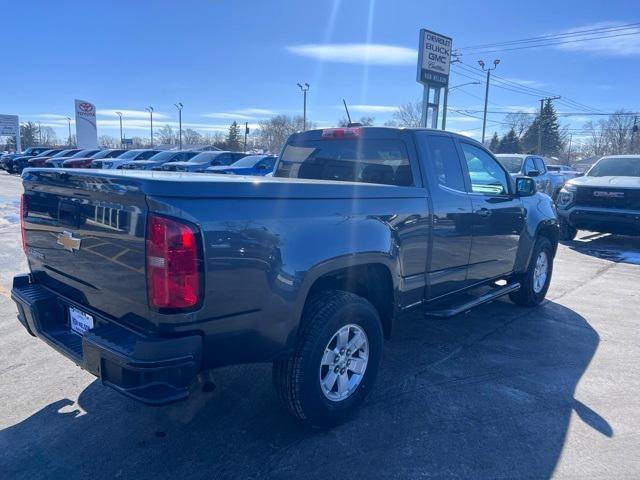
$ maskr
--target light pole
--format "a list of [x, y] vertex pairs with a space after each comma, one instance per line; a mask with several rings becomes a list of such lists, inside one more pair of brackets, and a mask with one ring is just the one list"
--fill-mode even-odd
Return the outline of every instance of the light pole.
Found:
[[179, 102], [173, 105], [178, 109], [179, 115], [179, 150], [182, 150], [182, 126], [181, 113], [183, 108], [183, 104]]
[[559, 96], [555, 96], [553, 97], [549, 97], [540, 99], [540, 114], [538, 122], [538, 135], [537, 154], [542, 156], [542, 130], [544, 103], [546, 101], [551, 101], [556, 100], [562, 98]]
[[446, 130], [447, 111], [448, 105], [448, 98], [449, 92], [455, 89], [470, 85], [478, 85], [482, 83], [478, 81], [469, 82], [454, 86], [445, 88], [443, 106], [442, 130]]
[[42, 145], [42, 135], [41, 124], [39, 121], [37, 122], [38, 126], [39, 144]]
[[485, 99], [484, 106], [483, 124], [482, 133], [482, 143], [484, 144], [485, 140], [486, 126], [487, 114], [490, 76], [491, 71], [496, 69], [500, 62], [499, 58], [493, 61], [493, 68], [485, 68], [485, 64], [483, 60], [479, 60], [478, 63], [484, 72], [485, 70], [487, 74], [486, 81]]
[[123, 136], [122, 117], [123, 113], [121, 112], [115, 112], [119, 117], [120, 134], [120, 138], [121, 142], [120, 141], [121, 148], [123, 145]]
[[304, 87], [301, 83], [297, 83], [297, 85], [301, 90], [303, 93], [303, 131], [306, 131], [306, 111], [307, 97], [307, 93], [310, 87], [308, 83], [304, 83]]
[[153, 116], [154, 108], [151, 106], [149, 106], [144, 109], [150, 113], [150, 131], [151, 135], [150, 140], [150, 147], [153, 148]]
[[72, 145], [71, 134], [71, 118], [67, 116], [66, 118], [68, 121], [68, 143], [70, 147]]

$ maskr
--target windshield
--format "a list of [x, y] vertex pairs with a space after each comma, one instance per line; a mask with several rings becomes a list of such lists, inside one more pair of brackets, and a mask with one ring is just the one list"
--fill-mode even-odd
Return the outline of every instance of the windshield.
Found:
[[172, 157], [176, 155], [176, 152], [170, 151], [164, 151], [166, 152], [161, 152], [154, 155], [150, 158], [149, 159], [150, 161], [159, 162], [168, 162]]
[[122, 159], [131, 159], [136, 158], [139, 154], [143, 152], [143, 150], [130, 150], [125, 153], [124, 153], [117, 158]]
[[51, 158], [56, 158], [69, 156], [78, 150], [63, 150], [58, 153], [52, 156], [54, 157]]
[[233, 167], [243, 167], [247, 168], [252, 167], [264, 158], [266, 158], [262, 155], [253, 155], [242, 158], [231, 165]]
[[194, 156], [188, 160], [188, 162], [193, 163], [208, 163], [210, 162], [218, 156], [220, 155], [220, 153], [208, 152], [203, 152]]
[[89, 150], [91, 149], [86, 149], [88, 150], [82, 150], [78, 152], [71, 156], [71, 158], [79, 158], [88, 157], [100, 151], [96, 149]]
[[640, 157], [611, 157], [600, 159], [589, 171], [586, 175], [591, 177], [614, 176], [625, 176], [640, 177]]
[[498, 156], [496, 157], [509, 173], [519, 173], [522, 168], [523, 158], [515, 156]]
[[123, 150], [103, 150], [98, 152], [91, 156], [91, 158], [96, 159], [111, 158], [116, 157], [126, 151]]

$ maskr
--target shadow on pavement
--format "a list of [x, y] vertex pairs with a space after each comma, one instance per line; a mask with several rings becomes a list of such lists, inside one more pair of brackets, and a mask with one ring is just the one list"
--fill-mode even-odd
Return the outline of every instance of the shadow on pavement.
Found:
[[393, 339], [386, 344], [385, 359], [375, 391], [352, 421], [325, 433], [306, 429], [287, 416], [279, 406], [270, 383], [269, 365], [230, 367], [215, 372], [217, 387], [212, 393], [199, 392], [182, 404], [151, 409], [124, 398], [95, 381], [84, 390], [76, 403], [68, 399], [58, 400], [17, 424], [0, 432], [0, 462], [3, 478], [333, 478], [401, 478], [436, 477], [485, 478], [507, 477], [550, 478], [561, 453], [572, 414], [608, 438], [615, 434], [605, 419], [574, 397], [575, 388], [598, 347], [599, 336], [582, 316], [552, 301], [534, 310], [519, 309], [504, 300], [448, 320], [425, 319], [416, 313], [399, 320]]
[[587, 232], [576, 240], [563, 243], [573, 250], [579, 253], [619, 263], [640, 264], [640, 237]]

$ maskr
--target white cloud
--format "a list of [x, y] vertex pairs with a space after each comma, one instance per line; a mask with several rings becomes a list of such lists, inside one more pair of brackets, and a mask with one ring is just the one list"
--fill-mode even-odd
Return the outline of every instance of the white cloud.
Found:
[[[579, 41], [557, 45], [556, 48], [564, 51], [588, 53], [613, 56], [631, 56], [640, 55], [640, 26], [635, 28], [613, 31], [609, 33], [603, 32], [587, 36], [590, 38], [601, 37], [592, 40], [582, 41], [580, 37], [574, 39]], [[613, 27], [619, 26], [626, 22], [602, 22], [589, 25], [585, 25], [567, 30], [559, 33], [572, 33], [585, 30]], [[606, 36], [610, 36], [610, 38], [601, 38]]]
[[26, 117], [36, 118], [40, 118], [54, 120], [60, 119], [61, 120], [65, 120], [65, 123], [68, 116], [73, 116], [71, 115], [56, 114], [50, 113], [41, 113], [43, 114], [27, 115], [23, 115]]
[[[148, 119], [150, 115], [146, 110], [115, 109], [97, 109], [96, 111], [97, 115], [114, 117], [118, 117], [117, 112], [121, 112], [123, 116], [123, 120], [126, 118], [141, 118]], [[157, 112], [153, 111], [153, 117], [158, 119], [169, 118], [168, 115], [161, 112]]]
[[254, 120], [277, 114], [277, 112], [273, 110], [261, 108], [245, 108], [241, 109], [232, 110], [225, 112], [218, 112], [206, 113], [202, 115], [204, 117], [218, 119], [247, 120]]
[[467, 116], [447, 116], [447, 122], [450, 123], [454, 122], [453, 123], [457, 122], [462, 123], [469, 123], [482, 121], [483, 120]]
[[[366, 113], [393, 113], [398, 110], [398, 106], [382, 105], [354, 104], [356, 105], [349, 105], [348, 107], [351, 112]], [[343, 109], [344, 105], [340, 105], [335, 107], [337, 108]]]
[[311, 44], [290, 46], [286, 49], [293, 54], [325, 61], [354, 64], [387, 65], [414, 65], [417, 60], [417, 51], [414, 49], [400, 46], [384, 44], [363, 44]]
[[528, 79], [523, 79], [508, 77], [503, 79], [505, 80], [517, 83], [528, 87], [535, 88], [540, 88], [547, 87], [552, 84], [546, 82]]

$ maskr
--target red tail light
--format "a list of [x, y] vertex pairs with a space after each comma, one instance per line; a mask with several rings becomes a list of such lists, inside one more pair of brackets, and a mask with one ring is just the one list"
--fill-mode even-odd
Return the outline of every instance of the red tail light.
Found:
[[25, 202], [26, 202], [25, 195], [23, 194], [21, 195], [20, 210], [20, 222], [21, 230], [22, 248], [26, 255], [27, 251], [25, 231], [25, 224], [24, 219], [27, 213], [27, 208]]
[[148, 299], [151, 307], [161, 309], [182, 309], [196, 306], [200, 302], [201, 280], [200, 257], [195, 229], [186, 224], [169, 218], [152, 215], [148, 218], [146, 245]]
[[321, 138], [325, 139], [340, 138], [355, 138], [359, 137], [362, 133], [362, 129], [359, 127], [347, 127], [343, 128], [331, 128], [322, 130]]

